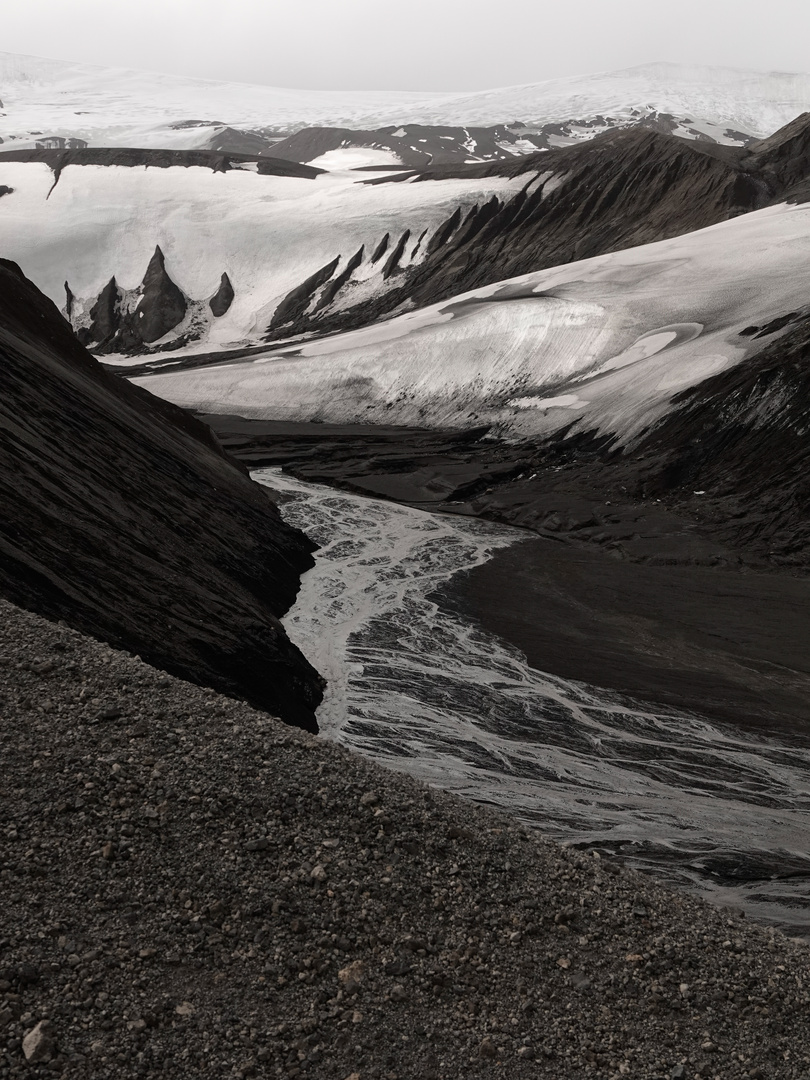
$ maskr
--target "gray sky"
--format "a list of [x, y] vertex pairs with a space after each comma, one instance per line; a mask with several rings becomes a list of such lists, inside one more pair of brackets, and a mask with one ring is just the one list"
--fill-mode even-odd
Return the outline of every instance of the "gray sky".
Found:
[[147, 68], [187, 75], [315, 89], [471, 90], [537, 81], [558, 76], [619, 68], [659, 60], [789, 71], [809, 71], [810, 5], [807, 0], [628, 0], [136, 0], [27, 0], [4, 6], [0, 50], [94, 63]]

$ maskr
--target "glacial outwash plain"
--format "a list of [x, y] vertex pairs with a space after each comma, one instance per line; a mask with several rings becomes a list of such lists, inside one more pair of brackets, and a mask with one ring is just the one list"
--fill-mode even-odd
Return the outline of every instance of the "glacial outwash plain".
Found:
[[810, 1057], [810, 76], [659, 63], [472, 94], [293, 91], [0, 53], [0, 1079], [304, 1077], [308, 1080], [570, 1080], [808, 1080]]

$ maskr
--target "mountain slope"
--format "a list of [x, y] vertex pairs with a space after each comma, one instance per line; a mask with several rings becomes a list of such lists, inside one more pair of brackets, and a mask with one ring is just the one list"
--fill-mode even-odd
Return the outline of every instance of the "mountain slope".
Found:
[[[654, 429], [637, 450], [646, 491], [676, 504], [683, 500], [698, 517], [712, 520], [716, 534], [728, 542], [742, 543], [779, 566], [805, 566], [810, 548], [810, 314], [806, 308], [787, 314], [775, 324], [746, 328], [746, 335], [758, 351], [747, 361], [715, 375], [675, 399], [673, 408], [663, 423]], [[703, 493], [699, 499], [692, 498], [696, 489]]]
[[[739, 150], [692, 143], [648, 131], [615, 132], [575, 148], [534, 155], [509, 164], [502, 163], [476, 169], [434, 169], [417, 174], [417, 178], [434, 179], [456, 175], [522, 176], [526, 183], [516, 194], [479, 203], [471, 213], [456, 213], [427, 238], [426, 255], [413, 265], [400, 265], [390, 288], [366, 297], [350, 280], [333, 304], [314, 303], [305, 313], [270, 336], [339, 330], [367, 324], [391, 312], [425, 304], [498, 281], [599, 254], [661, 240], [707, 226], [768, 204], [785, 190], [783, 174], [795, 158], [789, 148], [779, 167], [760, 168], [756, 155]], [[808, 174], [802, 153], [796, 168]], [[807, 117], [801, 131], [810, 129]]]
[[[85, 345], [105, 354], [173, 351], [198, 342], [207, 349], [238, 348], [299, 335], [343, 331], [495, 282], [591, 256], [676, 236], [784, 199], [810, 177], [810, 119], [806, 114], [772, 137], [746, 150], [689, 142], [650, 131], [617, 131], [576, 147], [525, 156], [511, 162], [402, 172], [325, 174], [290, 161], [197, 151], [97, 150], [0, 153], [0, 183], [7, 191], [0, 204], [0, 234], [6, 251], [66, 312]], [[167, 287], [183, 294], [172, 321], [158, 320], [164, 334], [145, 337], [130, 324], [148, 317], [142, 279], [157, 247], [164, 258]], [[211, 303], [225, 273], [231, 289], [230, 302], [215, 315]]]
[[107, 374], [81, 347], [56, 309], [24, 278], [14, 263], [0, 261], [0, 540], [0, 593], [7, 599], [135, 653], [167, 671], [253, 702], [296, 724], [315, 730], [314, 711], [321, 697], [320, 678], [289, 640], [278, 620], [294, 601], [301, 573], [310, 566], [312, 545], [301, 533], [285, 525], [267, 495], [225, 456], [206, 428], [178, 410]]

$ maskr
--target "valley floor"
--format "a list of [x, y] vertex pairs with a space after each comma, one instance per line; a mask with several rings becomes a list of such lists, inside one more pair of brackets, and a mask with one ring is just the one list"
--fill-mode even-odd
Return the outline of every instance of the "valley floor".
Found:
[[[463, 612], [525, 653], [531, 665], [542, 672], [614, 689], [653, 704], [680, 708], [750, 730], [807, 736], [810, 732], [810, 584], [802, 563], [785, 565], [760, 543], [742, 544], [729, 537], [726, 508], [698, 495], [687, 508], [627, 495], [639, 482], [632, 466], [538, 466], [529, 447], [476, 441], [476, 432], [430, 432], [418, 429], [283, 423], [209, 415], [204, 417], [230, 452], [250, 466], [285, 466], [304, 480], [329, 484], [431, 510], [478, 516], [524, 528], [527, 541], [496, 553], [489, 562], [455, 578], [441, 594], [442, 603]], [[735, 521], [755, 533], [757, 507]]]
[[809, 946], [663, 887], [617, 864], [550, 843], [501, 815], [432, 790], [224, 697], [174, 679], [130, 656], [1, 602], [0, 623], [2, 780], [0, 846], [0, 1077], [309, 1077], [327, 1080], [458, 1080], [462, 1077], [690, 1077], [797, 1079], [810, 1070]]

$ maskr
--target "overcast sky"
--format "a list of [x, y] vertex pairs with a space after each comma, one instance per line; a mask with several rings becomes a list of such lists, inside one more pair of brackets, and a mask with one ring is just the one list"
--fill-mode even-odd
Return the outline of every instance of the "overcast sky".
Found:
[[537, 81], [562, 75], [614, 69], [659, 60], [789, 71], [809, 71], [810, 0], [593, 0], [136, 0], [22, 0], [4, 5], [0, 50], [108, 65], [133, 66], [203, 77], [318, 89], [471, 90]]

